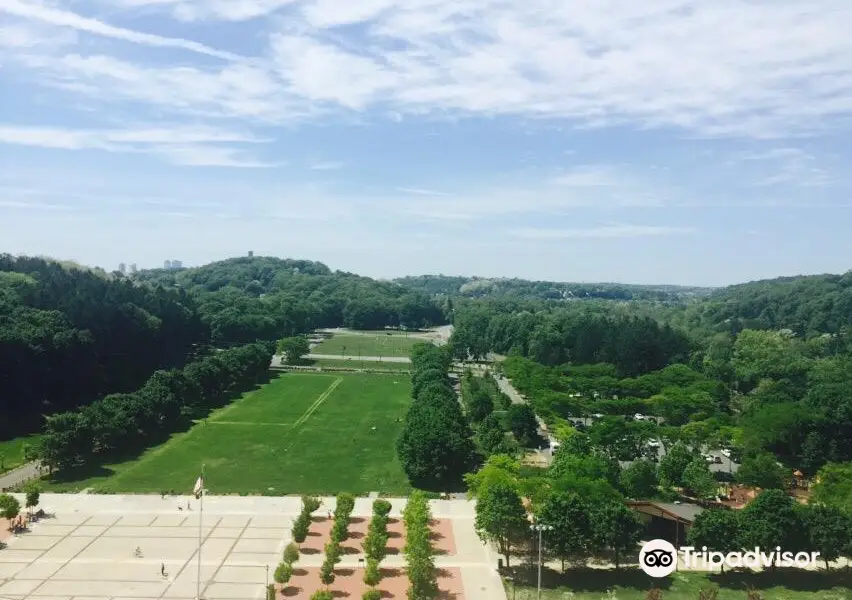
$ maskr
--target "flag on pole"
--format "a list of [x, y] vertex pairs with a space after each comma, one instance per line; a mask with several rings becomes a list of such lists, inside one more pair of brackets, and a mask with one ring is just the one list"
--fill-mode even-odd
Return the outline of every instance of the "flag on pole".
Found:
[[203, 476], [199, 476], [197, 480], [193, 489], [194, 496], [198, 500], [203, 492]]

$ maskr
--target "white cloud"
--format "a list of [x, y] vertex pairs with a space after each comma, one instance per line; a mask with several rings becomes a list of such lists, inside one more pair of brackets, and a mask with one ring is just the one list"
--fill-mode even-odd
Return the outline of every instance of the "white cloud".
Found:
[[802, 149], [793, 147], [779, 147], [766, 150], [743, 153], [739, 159], [743, 161], [764, 165], [764, 174], [753, 183], [757, 186], [793, 186], [809, 188], [826, 186], [832, 183], [834, 179], [825, 168], [821, 167], [814, 155]]
[[253, 159], [240, 149], [219, 145], [230, 143], [259, 143], [266, 140], [244, 132], [210, 128], [204, 126], [193, 128], [183, 126], [108, 130], [91, 130], [39, 127], [26, 127], [0, 124], [0, 143], [66, 150], [79, 150], [90, 149], [117, 152], [140, 152], [160, 155], [173, 164], [188, 166], [261, 167], [279, 166], [284, 163], [266, 163]]
[[662, 236], [695, 234], [696, 229], [687, 227], [673, 227], [620, 224], [581, 229], [563, 229], [529, 228], [516, 229], [510, 232], [512, 236], [520, 238], [541, 240], [613, 238], [655, 237]]
[[[180, 62], [150, 64], [143, 55], [129, 60], [103, 54], [80, 53], [61, 57], [25, 57], [34, 77], [49, 75], [48, 84], [108, 101], [120, 97], [179, 112], [196, 111], [237, 118], [256, 118], [279, 122], [316, 118], [335, 110], [361, 113], [373, 110], [380, 118], [398, 121], [410, 115], [506, 115], [565, 119], [580, 127], [623, 125], [678, 128], [697, 135], [767, 137], [807, 133], [831, 128], [838, 118], [852, 116], [852, 39], [845, 26], [852, 21], [852, 5], [846, 0], [791, 1], [601, 0], [596, 2], [475, 0], [129, 0], [98, 0], [118, 15], [161, 10], [176, 18], [234, 21], [267, 17], [256, 29], [266, 47], [245, 59], [187, 38], [142, 33], [31, 0], [5, 0], [0, 10], [18, 17], [105, 38], [155, 47], [177, 48], [230, 61], [226, 66]], [[238, 40], [228, 37], [227, 23], [222, 30], [222, 40]], [[68, 6], [71, 0], [56, 0], [59, 6]]]
[[0, 5], [0, 11], [9, 14], [59, 27], [67, 27], [78, 31], [137, 44], [166, 48], [178, 48], [214, 57], [230, 60], [236, 60], [240, 57], [232, 53], [221, 51], [188, 39], [166, 37], [113, 26], [98, 20], [81, 16], [69, 11], [57, 9], [36, 0], [4, 0]]

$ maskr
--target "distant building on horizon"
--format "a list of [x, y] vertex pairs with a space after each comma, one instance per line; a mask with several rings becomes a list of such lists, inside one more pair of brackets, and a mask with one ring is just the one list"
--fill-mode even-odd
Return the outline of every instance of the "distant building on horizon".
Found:
[[137, 272], [137, 267], [136, 263], [132, 263], [130, 266], [130, 274], [136, 274]]
[[162, 267], [166, 270], [170, 270], [172, 268], [172, 264], [170, 260], [165, 260], [164, 263], [164, 267]]
[[251, 250], [249, 251], [248, 252], [248, 257], [251, 258], [254, 256], [254, 252]]
[[120, 263], [118, 266], [118, 270], [122, 275], [126, 274], [126, 267], [125, 263]]
[[173, 270], [182, 268], [182, 261], [178, 260], [165, 260], [164, 263], [164, 270]]

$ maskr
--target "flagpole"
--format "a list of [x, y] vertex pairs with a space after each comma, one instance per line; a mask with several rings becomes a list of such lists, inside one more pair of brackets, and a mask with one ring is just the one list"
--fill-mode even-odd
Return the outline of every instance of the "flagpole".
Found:
[[200, 502], [199, 518], [198, 545], [197, 584], [197, 589], [196, 600], [201, 600], [201, 567], [202, 545], [202, 532], [203, 510], [204, 486], [204, 464], [202, 464], [201, 471], [201, 479]]

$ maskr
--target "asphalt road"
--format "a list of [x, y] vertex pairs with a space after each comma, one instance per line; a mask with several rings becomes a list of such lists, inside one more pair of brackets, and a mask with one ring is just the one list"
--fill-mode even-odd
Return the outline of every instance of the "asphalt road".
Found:
[[4, 490], [8, 488], [13, 488], [31, 479], [33, 479], [41, 475], [40, 463], [34, 461], [19, 467], [0, 476], [0, 491]]

